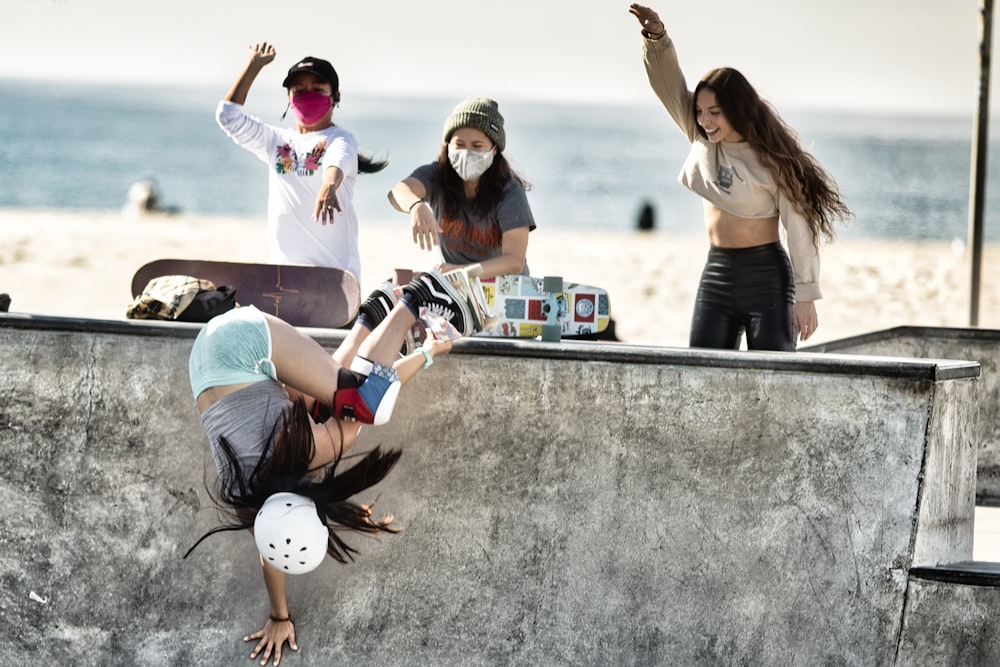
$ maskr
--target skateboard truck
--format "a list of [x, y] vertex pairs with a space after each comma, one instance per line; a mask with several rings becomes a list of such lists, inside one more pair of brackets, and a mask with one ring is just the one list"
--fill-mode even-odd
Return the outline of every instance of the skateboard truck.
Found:
[[557, 342], [561, 340], [561, 328], [558, 323], [559, 309], [559, 296], [563, 291], [563, 278], [558, 276], [544, 276], [543, 281], [543, 290], [547, 295], [541, 311], [547, 316], [547, 323], [542, 325], [541, 340], [545, 342]]

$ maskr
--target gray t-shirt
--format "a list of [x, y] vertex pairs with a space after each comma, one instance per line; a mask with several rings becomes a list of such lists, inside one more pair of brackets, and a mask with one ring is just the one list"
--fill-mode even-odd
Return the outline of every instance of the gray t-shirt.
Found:
[[207, 409], [202, 415], [203, 426], [208, 437], [213, 458], [221, 481], [234, 491], [235, 477], [219, 443], [220, 437], [224, 437], [234, 452], [245, 479], [248, 479], [266, 446], [280, 431], [283, 418], [291, 404], [286, 391], [280, 383], [269, 379], [253, 384], [223, 397]]
[[[431, 163], [415, 169], [410, 176], [421, 182], [427, 192], [426, 199], [434, 211], [443, 230], [439, 238], [441, 250], [445, 262], [455, 264], [476, 263], [499, 256], [502, 249], [502, 236], [504, 232], [523, 227], [534, 230], [536, 226], [523, 186], [512, 176], [504, 188], [501, 198], [486, 217], [478, 215], [471, 209], [471, 200], [466, 200], [458, 220], [443, 219], [440, 212], [439, 193], [434, 186], [434, 176], [438, 163]], [[529, 268], [526, 261], [521, 274], [529, 275]]]

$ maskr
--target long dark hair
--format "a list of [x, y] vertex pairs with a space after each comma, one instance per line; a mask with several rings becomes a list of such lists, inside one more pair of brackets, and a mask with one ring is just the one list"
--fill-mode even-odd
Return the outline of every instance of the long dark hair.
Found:
[[[376, 173], [381, 171], [389, 164], [388, 160], [376, 160], [372, 157], [363, 154], [358, 151], [358, 169], [359, 173]], [[334, 106], [340, 102], [340, 94], [339, 90], [335, 90], [333, 97]]]
[[[754, 88], [740, 72], [731, 68], [725, 67], [711, 70], [697, 83], [692, 102], [692, 112], [696, 117], [697, 94], [704, 89], [712, 91], [722, 112], [735, 131], [743, 136], [763, 166], [769, 170], [782, 193], [806, 219], [812, 232], [814, 245], [819, 245], [820, 236], [831, 242], [835, 237], [834, 223], [836, 219], [849, 220], [853, 215], [842, 199], [837, 184], [812, 155], [801, 147], [796, 133], [780, 117], [770, 104], [762, 99]], [[705, 130], [696, 123], [699, 134], [706, 138]]]
[[358, 167], [359, 173], [376, 173], [384, 169], [389, 164], [388, 160], [375, 160], [374, 158], [364, 155], [359, 152], [358, 155]]
[[[515, 173], [501, 151], [497, 150], [493, 163], [487, 171], [480, 177], [472, 204], [472, 209], [475, 214], [486, 217], [499, 200], [511, 176], [527, 191], [531, 187], [522, 177]], [[438, 193], [438, 214], [440, 218], [459, 219], [466, 200], [463, 181], [451, 165], [448, 153], [448, 144], [444, 144], [437, 160], [437, 168], [434, 175], [433, 183]]]
[[[397, 462], [401, 454], [399, 450], [383, 450], [377, 447], [361, 456], [358, 462], [338, 472], [343, 458], [341, 454], [329, 465], [317, 482], [306, 476], [318, 469], [309, 467], [315, 451], [315, 444], [305, 400], [298, 398], [273, 428], [272, 435], [248, 477], [232, 447], [224, 438], [220, 440], [221, 449], [228, 464], [229, 476], [221, 476], [214, 488], [206, 482], [206, 488], [220, 512], [228, 521], [208, 531], [185, 553], [184, 559], [205, 539], [219, 532], [252, 528], [255, 516], [267, 498], [277, 492], [291, 492], [308, 497], [315, 502], [320, 517], [328, 527], [329, 535], [327, 553], [338, 562], [347, 563], [357, 551], [341, 539], [336, 530], [344, 529], [370, 534], [398, 532], [390, 516], [377, 520], [372, 519], [371, 507], [349, 501], [351, 497], [382, 481]], [[337, 426], [343, 444], [343, 430], [338, 420], [331, 419]]]

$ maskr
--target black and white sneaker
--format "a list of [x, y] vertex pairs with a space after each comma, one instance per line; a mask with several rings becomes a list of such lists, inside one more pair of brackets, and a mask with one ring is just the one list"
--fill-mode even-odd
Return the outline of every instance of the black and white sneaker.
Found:
[[497, 325], [499, 320], [490, 308], [479, 277], [482, 272], [481, 264], [471, 264], [460, 268], [441, 274], [463, 298], [472, 319], [472, 328], [476, 333]]
[[[387, 282], [376, 288], [359, 308], [359, 314], [357, 320], [370, 330], [374, 330], [388, 315], [399, 301], [402, 290], [398, 285]], [[405, 356], [416, 350], [417, 344], [412, 331], [408, 331], [404, 339], [400, 352], [401, 356]]]
[[402, 288], [403, 294], [401, 298], [413, 312], [419, 313], [421, 307], [447, 320], [462, 336], [469, 335], [475, 331], [473, 317], [468, 305], [466, 297], [459, 293], [449, 280], [434, 270], [417, 274], [410, 283]]
[[374, 290], [364, 302], [359, 307], [358, 321], [370, 330], [374, 330], [389, 314], [399, 299], [399, 287], [390, 283], [384, 283]]

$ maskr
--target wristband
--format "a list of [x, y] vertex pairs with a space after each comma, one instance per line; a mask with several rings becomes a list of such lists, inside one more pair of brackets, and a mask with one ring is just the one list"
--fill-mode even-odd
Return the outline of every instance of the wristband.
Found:
[[290, 615], [283, 618], [276, 617], [272, 614], [269, 614], [269, 617], [272, 622], [278, 623], [287, 622], [291, 622], [292, 620], [290, 617]]
[[424, 370], [433, 364], [433, 357], [427, 349], [422, 346], [419, 346], [416, 351], [422, 353], [425, 358], [425, 361], [422, 367]]
[[412, 212], [412, 209], [419, 204], [423, 203], [424, 199], [421, 198], [416, 201], [412, 203], [408, 210], [408, 212]]

